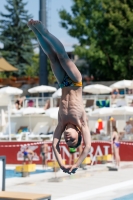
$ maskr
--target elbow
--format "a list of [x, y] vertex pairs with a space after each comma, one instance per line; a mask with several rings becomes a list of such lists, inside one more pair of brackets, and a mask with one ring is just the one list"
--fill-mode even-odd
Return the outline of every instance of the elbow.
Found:
[[59, 144], [53, 141], [52, 146], [53, 149], [57, 149], [59, 146]]
[[52, 147], [54, 150], [56, 148], [56, 144], [53, 140]]

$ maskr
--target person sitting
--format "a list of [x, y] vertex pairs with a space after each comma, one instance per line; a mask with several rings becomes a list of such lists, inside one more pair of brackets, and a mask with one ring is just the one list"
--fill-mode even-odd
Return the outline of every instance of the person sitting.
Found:
[[124, 128], [124, 132], [120, 132], [120, 134], [121, 140], [125, 135], [133, 133], [133, 127], [130, 122], [131, 121], [126, 121], [126, 126]]
[[27, 107], [34, 107], [34, 101], [32, 99], [28, 101]]
[[48, 99], [45, 104], [44, 109], [45, 110], [49, 109], [50, 107], [50, 99]]
[[131, 101], [130, 106], [132, 106], [133, 108], [133, 99], [132, 102]]
[[17, 110], [21, 109], [23, 107], [23, 103], [25, 99], [25, 95], [24, 97], [18, 98], [15, 103], [15, 106]]
[[126, 121], [126, 125], [124, 129], [126, 134], [131, 134], [133, 131], [133, 127], [130, 123], [130, 121]]
[[114, 89], [112, 93], [112, 99], [115, 99], [119, 97], [119, 90], [118, 89]]

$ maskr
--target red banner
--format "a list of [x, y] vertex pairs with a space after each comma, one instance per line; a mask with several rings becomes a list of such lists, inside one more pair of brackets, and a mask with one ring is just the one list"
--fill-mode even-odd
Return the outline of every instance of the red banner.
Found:
[[[37, 164], [41, 164], [42, 163], [40, 155], [40, 148], [41, 142], [0, 142], [0, 153], [1, 157], [2, 155], [6, 156], [6, 163], [9, 164], [22, 164], [23, 158], [23, 151], [25, 147], [25, 145], [28, 145], [30, 149], [34, 151], [35, 153], [35, 155], [33, 159], [33, 162]], [[104, 155], [111, 154], [111, 146], [109, 142], [97, 141], [92, 141], [91, 151], [88, 154], [89, 157], [90, 155], [91, 160], [95, 161], [96, 156], [100, 155], [100, 156]], [[121, 142], [120, 149], [120, 155], [121, 161], [133, 161], [133, 142]], [[69, 151], [64, 141], [60, 145], [61, 150], [62, 158], [66, 160], [66, 162], [67, 164], [70, 156], [70, 155]], [[54, 154], [52, 150], [52, 144], [51, 142], [47, 142], [49, 150], [48, 155], [48, 161], [54, 160], [55, 159]], [[74, 158], [76, 158], [79, 156], [79, 152], [77, 151], [78, 152], [74, 153]]]

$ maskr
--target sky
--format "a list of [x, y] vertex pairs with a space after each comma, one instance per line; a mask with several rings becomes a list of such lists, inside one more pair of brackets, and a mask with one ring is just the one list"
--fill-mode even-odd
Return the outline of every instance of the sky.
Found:
[[[78, 43], [76, 39], [68, 35], [67, 30], [61, 27], [60, 24], [60, 20], [61, 22], [58, 12], [61, 8], [65, 8], [67, 11], [71, 11], [72, 0], [47, 0], [48, 12], [48, 27], [49, 31], [57, 37], [62, 42], [65, 47], [66, 51], [70, 51], [73, 49], [73, 45]], [[28, 3], [27, 4], [25, 7], [33, 17], [33, 19], [39, 20], [39, 4], [40, 0], [25, 0], [23, 1]], [[5, 10], [4, 5], [8, 4], [6, 2], [8, 1], [4, 0], [0, 0], [0, 12], [3, 12], [4, 14]]]

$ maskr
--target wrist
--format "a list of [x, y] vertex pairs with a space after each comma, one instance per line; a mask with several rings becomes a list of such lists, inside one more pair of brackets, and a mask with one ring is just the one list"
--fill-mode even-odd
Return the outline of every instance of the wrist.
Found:
[[63, 170], [65, 166], [64, 165], [60, 165], [60, 168]]
[[74, 164], [76, 169], [77, 168], [81, 165], [77, 163], [76, 163]]

